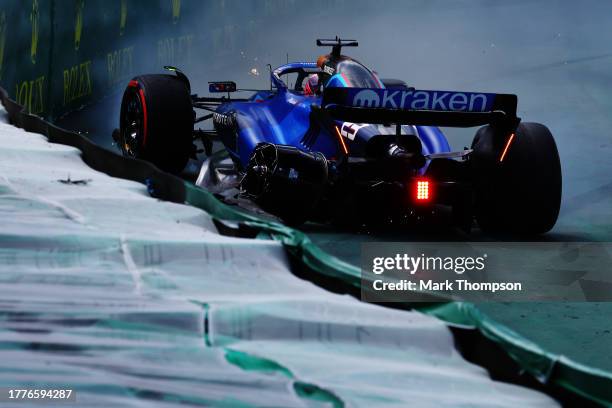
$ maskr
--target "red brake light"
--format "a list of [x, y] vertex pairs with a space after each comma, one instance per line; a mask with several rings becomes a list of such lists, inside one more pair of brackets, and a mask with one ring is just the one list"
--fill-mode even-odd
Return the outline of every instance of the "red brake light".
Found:
[[429, 180], [420, 179], [416, 181], [414, 194], [415, 194], [416, 201], [421, 202], [429, 201], [430, 197], [430, 184]]

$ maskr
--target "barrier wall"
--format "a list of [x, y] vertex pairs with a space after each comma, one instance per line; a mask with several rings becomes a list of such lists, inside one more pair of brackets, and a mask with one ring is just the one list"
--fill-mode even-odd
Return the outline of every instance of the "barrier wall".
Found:
[[126, 80], [139, 73], [158, 70], [164, 65], [174, 65], [189, 69], [203, 57], [220, 65], [236, 54], [241, 44], [254, 45], [257, 30], [281, 19], [289, 19], [305, 10], [315, 10], [322, 14], [342, 5], [345, 1], [313, 0], [306, 2], [294, 0], [93, 0], [0, 0], [0, 85], [8, 90], [10, 96], [32, 113], [52, 119], [101, 97], [124, 85]]

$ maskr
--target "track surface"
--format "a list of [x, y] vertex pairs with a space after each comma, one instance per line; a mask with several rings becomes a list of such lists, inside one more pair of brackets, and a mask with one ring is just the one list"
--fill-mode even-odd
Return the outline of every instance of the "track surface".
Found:
[[[610, 241], [612, 237], [612, 134], [612, 93], [612, 51], [610, 47], [612, 2], [582, 1], [525, 1], [503, 2], [475, 1], [441, 2], [386, 2], [377, 12], [353, 7], [342, 16], [295, 19], [291, 26], [292, 36], [285, 35], [290, 26], [281, 22], [258, 38], [258, 44], [244, 44], [248, 55], [259, 55], [259, 61], [284, 62], [284, 57], [264, 50], [291, 50], [290, 59], [315, 59], [320, 51], [311, 46], [314, 38], [334, 34], [360, 39], [360, 48], [350, 53], [367, 65], [375, 67], [382, 77], [404, 78], [412, 85], [428, 89], [449, 89], [503, 92], [519, 94], [519, 115], [526, 121], [536, 121], [546, 124], [555, 136], [561, 158], [563, 174], [563, 202], [559, 220], [553, 231], [540, 239], [548, 241]], [[581, 363], [612, 370], [610, 346], [612, 339], [612, 304], [576, 303], [554, 304], [480, 304], [484, 311], [550, 351], [567, 355]], [[360, 243], [370, 241], [419, 241], [490, 240], [477, 231], [467, 235], [457, 231], [373, 233], [335, 230], [324, 226], [308, 225], [302, 228], [325, 250], [351, 263], [359, 263]], [[110, 148], [110, 133], [117, 117], [118, 104], [116, 95], [107, 98], [97, 105], [59, 121], [60, 125], [90, 132], [93, 139]], [[251, 61], [239, 56], [230, 68], [221, 72], [198, 72], [209, 79], [232, 79], [241, 84], [266, 86], [265, 81], [245, 75]], [[459, 148], [470, 144], [474, 131], [451, 129], [448, 133], [451, 146]]]

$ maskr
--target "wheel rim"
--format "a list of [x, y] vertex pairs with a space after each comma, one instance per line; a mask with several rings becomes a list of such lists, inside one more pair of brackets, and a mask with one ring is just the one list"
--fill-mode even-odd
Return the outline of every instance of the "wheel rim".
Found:
[[135, 89], [126, 93], [125, 100], [125, 108], [123, 112], [121, 120], [122, 138], [122, 149], [128, 156], [135, 157], [140, 157], [142, 148], [144, 116], [142, 102], [138, 93]]

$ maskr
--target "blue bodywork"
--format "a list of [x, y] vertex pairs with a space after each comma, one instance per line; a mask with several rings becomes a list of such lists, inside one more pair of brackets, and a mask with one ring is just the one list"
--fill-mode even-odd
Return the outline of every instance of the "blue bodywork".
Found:
[[[396, 133], [394, 126], [356, 124], [359, 129], [351, 138], [323, 130], [311, 123], [311, 108], [313, 104], [321, 106], [322, 96], [305, 95], [298, 90], [288, 88], [280, 77], [288, 73], [303, 72], [319, 72], [317, 65], [312, 62], [297, 62], [281, 66], [272, 72], [271, 79], [275, 91], [259, 91], [246, 101], [236, 102], [229, 101], [220, 105], [216, 110], [217, 114], [213, 119], [217, 132], [233, 160], [242, 168], [246, 166], [255, 147], [262, 142], [294, 146], [304, 151], [321, 152], [329, 159], [335, 159], [340, 155], [338, 137], [343, 137], [351, 156], [361, 156], [365, 154], [364, 147], [368, 139], [376, 135]], [[450, 147], [446, 138], [439, 128], [432, 126], [402, 126], [402, 134], [416, 135], [421, 141], [423, 154], [450, 152]], [[351, 87], [340, 74], [332, 75], [327, 83], [326, 87]], [[343, 125], [352, 125], [341, 121], [336, 121], [337, 129], [344, 129]], [[377, 82], [380, 88], [385, 87], [376, 75]], [[427, 164], [417, 172], [423, 174], [427, 167]], [[314, 131], [317, 135], [308, 135]]]

